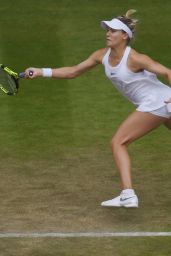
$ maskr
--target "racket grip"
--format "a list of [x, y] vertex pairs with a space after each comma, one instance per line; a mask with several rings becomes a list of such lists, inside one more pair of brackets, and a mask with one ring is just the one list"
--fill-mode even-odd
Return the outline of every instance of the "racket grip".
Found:
[[[24, 78], [25, 76], [25, 72], [23, 72], [19, 74], [19, 78]], [[33, 76], [33, 71], [29, 71], [29, 76]]]
[[19, 78], [24, 78], [25, 76], [25, 72], [21, 72], [23, 73], [19, 73]]

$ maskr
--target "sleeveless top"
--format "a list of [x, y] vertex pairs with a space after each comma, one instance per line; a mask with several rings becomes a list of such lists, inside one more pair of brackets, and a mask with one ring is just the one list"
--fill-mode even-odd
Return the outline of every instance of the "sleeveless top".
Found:
[[137, 73], [133, 72], [128, 68], [127, 63], [128, 58], [131, 48], [127, 46], [125, 50], [124, 54], [120, 62], [117, 66], [111, 66], [109, 63], [109, 56], [111, 51], [110, 47], [103, 58], [102, 63], [104, 66], [106, 75], [111, 81], [114, 86], [130, 101], [136, 106], [138, 111], [149, 112], [155, 110], [164, 106], [167, 106], [169, 112], [171, 112], [171, 107], [170, 109], [171, 104], [163, 103], [171, 97], [171, 88], [158, 80], [156, 75], [146, 70]]

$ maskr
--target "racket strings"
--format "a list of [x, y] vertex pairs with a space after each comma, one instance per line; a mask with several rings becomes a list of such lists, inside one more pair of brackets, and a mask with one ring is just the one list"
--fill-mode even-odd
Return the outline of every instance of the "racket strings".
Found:
[[12, 95], [16, 93], [18, 88], [18, 84], [16, 79], [8, 74], [7, 72], [0, 68], [0, 85], [2, 90], [5, 90], [3, 91], [10, 95]]

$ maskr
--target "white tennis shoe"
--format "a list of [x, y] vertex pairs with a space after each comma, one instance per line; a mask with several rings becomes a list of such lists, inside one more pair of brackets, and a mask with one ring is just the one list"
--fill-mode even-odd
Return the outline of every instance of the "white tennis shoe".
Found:
[[102, 202], [101, 205], [101, 206], [108, 207], [125, 207], [129, 208], [133, 207], [137, 208], [138, 206], [138, 198], [135, 194], [131, 196], [126, 196], [125, 194], [121, 193], [121, 195], [117, 197], [107, 201]]

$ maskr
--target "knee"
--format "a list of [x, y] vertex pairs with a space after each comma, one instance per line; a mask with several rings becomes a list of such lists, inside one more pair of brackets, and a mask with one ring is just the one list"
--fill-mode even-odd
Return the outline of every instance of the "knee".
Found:
[[126, 136], [119, 136], [115, 135], [112, 139], [110, 143], [113, 150], [117, 150], [118, 148], [122, 146], [126, 146], [130, 143], [130, 139]]

